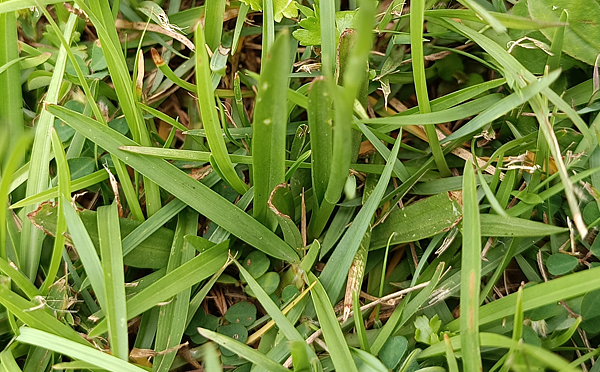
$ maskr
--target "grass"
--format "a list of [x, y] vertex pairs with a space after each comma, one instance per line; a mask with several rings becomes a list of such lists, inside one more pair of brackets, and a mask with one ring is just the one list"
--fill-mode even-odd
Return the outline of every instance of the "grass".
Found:
[[600, 5], [577, 0], [548, 6], [543, 0], [343, 1], [280, 0], [204, 1], [115, 1], [0, 0], [0, 120], [7, 132], [0, 140], [0, 369], [8, 371], [241, 371], [526, 371], [531, 370], [598, 371], [600, 331], [600, 239], [600, 172], [597, 56], [600, 52], [595, 23], [600, 22]]

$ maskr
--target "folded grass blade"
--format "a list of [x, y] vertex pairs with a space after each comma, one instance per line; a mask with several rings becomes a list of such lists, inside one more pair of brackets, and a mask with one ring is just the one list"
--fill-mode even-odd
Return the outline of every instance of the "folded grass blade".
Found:
[[106, 304], [101, 304], [108, 323], [108, 331], [112, 354], [118, 358], [127, 361], [129, 355], [125, 285], [123, 269], [123, 259], [118, 211], [118, 206], [115, 201], [109, 206], [103, 206], [98, 208], [97, 214], [99, 243], [102, 261], [102, 266], [104, 277], [104, 285], [106, 293]]
[[287, 122], [287, 104], [286, 93], [288, 86], [287, 75], [290, 71], [289, 60], [289, 36], [288, 32], [281, 32], [272, 45], [262, 65], [263, 71], [269, 72], [261, 74], [258, 89], [254, 113], [252, 145], [254, 201], [253, 214], [256, 219], [272, 229], [276, 228], [276, 217], [269, 211], [268, 204], [269, 196], [275, 187], [285, 181], [286, 140]]
[[218, 167], [224, 176], [226, 181], [240, 194], [244, 194], [248, 187], [239, 177], [233, 166], [226, 147], [222, 134], [221, 126], [215, 103], [215, 98], [213, 92], [210, 65], [210, 60], [205, 49], [204, 32], [202, 25], [198, 24], [195, 33], [196, 55], [195, 53], [196, 69], [196, 73], [198, 102], [203, 123], [209, 145]]
[[461, 258], [461, 282], [460, 299], [462, 315], [460, 319], [461, 343], [461, 348], [463, 355], [463, 363], [466, 371], [478, 371], [482, 370], [479, 341], [479, 295], [481, 283], [481, 238], [479, 214], [479, 207], [473, 165], [472, 161], [466, 161], [463, 178], [463, 207], [464, 211], [462, 235], [463, 239]]

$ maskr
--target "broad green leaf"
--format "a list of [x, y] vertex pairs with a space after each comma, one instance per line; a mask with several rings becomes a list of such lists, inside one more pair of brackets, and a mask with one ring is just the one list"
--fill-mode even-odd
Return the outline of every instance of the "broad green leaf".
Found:
[[395, 234], [391, 241], [391, 244], [399, 244], [418, 240], [433, 236], [441, 232], [447, 231], [458, 223], [462, 217], [462, 211], [460, 205], [456, 201], [449, 197], [448, 193], [440, 193], [440, 194], [421, 200], [402, 209], [395, 210], [389, 214], [385, 221], [374, 228], [371, 243], [371, 249], [378, 249], [386, 246], [388, 238], [393, 234]]
[[576, 256], [572, 256], [568, 254], [558, 253], [550, 255], [546, 261], [546, 267], [548, 268], [548, 272], [552, 275], [562, 275], [570, 273], [574, 269], [578, 266], [579, 262]]
[[[161, 228], [154, 232], [137, 245], [132, 251], [125, 255], [123, 264], [134, 267], [151, 268], [158, 269], [166, 266], [171, 242], [173, 238], [173, 231], [165, 228]], [[42, 203], [39, 208], [28, 216], [33, 223], [49, 235], [54, 236], [57, 224], [57, 213], [58, 209], [55, 203]], [[84, 210], [78, 213], [94, 245], [97, 246], [98, 242], [98, 225], [95, 211]], [[141, 222], [129, 219], [119, 218], [121, 233], [125, 240], [135, 230], [143, 224]], [[68, 241], [72, 243], [72, 238], [67, 236]]]
[[273, 233], [237, 207], [207, 187], [193, 179], [172, 165], [162, 160], [145, 157], [120, 150], [120, 146], [134, 146], [136, 143], [91, 119], [58, 106], [52, 106], [48, 108], [78, 131], [140, 172], [148, 176], [169, 192], [217, 224], [229, 231], [234, 235], [270, 255], [291, 262], [296, 261], [298, 257], [295, 251]]
[[[575, 0], [565, 0], [558, 2], [551, 2], [543, 0], [528, 0], [527, 3], [531, 17], [535, 20], [559, 23], [564, 10], [568, 13], [569, 26], [565, 29], [564, 37], [563, 51], [575, 58], [585, 62], [590, 65], [594, 65], [598, 54], [600, 54], [600, 32], [596, 26], [600, 21], [600, 4], [597, 0], [583, 2]], [[555, 29], [543, 29], [542, 33], [552, 41]]]

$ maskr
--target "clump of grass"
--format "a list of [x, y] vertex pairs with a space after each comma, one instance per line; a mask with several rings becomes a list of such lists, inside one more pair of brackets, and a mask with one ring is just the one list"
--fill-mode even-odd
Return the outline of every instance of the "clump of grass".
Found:
[[594, 24], [600, 21], [600, 5], [576, 1], [550, 6], [542, 0], [500, 1], [275, 1], [108, 1], [0, 0], [0, 120], [9, 133], [0, 139], [0, 321], [0, 365], [9, 371], [92, 370], [125, 371], [180, 371], [203, 368], [207, 371], [298, 371], [537, 370], [595, 370], [600, 328], [597, 227], [600, 223], [598, 127], [598, 44]]

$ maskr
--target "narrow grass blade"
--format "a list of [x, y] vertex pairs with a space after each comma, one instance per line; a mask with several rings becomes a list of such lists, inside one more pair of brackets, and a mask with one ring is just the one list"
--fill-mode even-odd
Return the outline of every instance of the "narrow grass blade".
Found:
[[461, 332], [461, 346], [465, 371], [480, 371], [482, 368], [479, 343], [479, 295], [481, 283], [481, 239], [479, 215], [479, 209], [473, 165], [471, 161], [466, 161], [463, 178], [463, 205], [464, 213], [462, 234], [463, 238], [461, 266], [461, 284], [460, 299], [462, 316], [460, 328]]
[[[7, 151], [10, 153], [15, 149], [24, 132], [23, 105], [23, 100], [21, 86], [21, 66], [17, 63], [9, 67], [2, 73], [0, 73], [0, 88], [3, 98], [0, 102], [0, 123], [3, 123], [5, 130], [7, 130]], [[2, 68], [13, 61], [19, 61], [19, 56], [17, 15], [14, 11], [0, 14], [0, 65]]]
[[[127, 301], [127, 319], [131, 319], [136, 316], [155, 306], [160, 302], [164, 301], [217, 272], [223, 265], [227, 259], [227, 254], [229, 242], [227, 241], [210, 248], [186, 263], [178, 267], [149, 286]], [[90, 337], [99, 336], [107, 331], [107, 325], [106, 320], [102, 320], [89, 334]]]
[[63, 200], [69, 200], [71, 196], [71, 178], [66, 156], [59, 137], [55, 129], [51, 128], [52, 147], [54, 151], [58, 172], [58, 183], [59, 195], [58, 202], [57, 219], [54, 243], [49, 267], [46, 278], [40, 290], [43, 294], [47, 294], [49, 288], [53, 283], [59, 269], [64, 248], [65, 238], [64, 234], [67, 230], [67, 225], [64, 213], [65, 206]]
[[400, 140], [397, 140], [391, 153], [390, 157], [378, 182], [370, 197], [365, 203], [351, 225], [342, 238], [328, 261], [328, 263], [319, 278], [329, 297], [332, 303], [336, 302], [340, 295], [354, 257], [361, 243], [363, 237], [379, 204], [380, 201], [384, 194], [390, 179], [400, 146]]
[[441, 143], [446, 143], [472, 134], [494, 120], [526, 102], [551, 85], [561, 74], [561, 70], [556, 70], [551, 73], [528, 85], [524, 88], [508, 96], [491, 106], [487, 108], [478, 116], [444, 139]]
[[319, 11], [318, 18], [320, 22], [321, 50], [321, 60], [322, 66], [321, 71], [323, 71], [324, 75], [331, 78], [333, 75], [336, 57], [336, 49], [337, 42], [335, 17], [336, 17], [335, 1], [328, 0], [326, 1], [319, 2]]
[[27, 138], [23, 137], [16, 143], [15, 151], [9, 152], [8, 160], [4, 164], [2, 171], [2, 177], [0, 181], [0, 258], [7, 260], [7, 251], [6, 247], [7, 239], [7, 221], [8, 203], [10, 191], [11, 181], [16, 169], [23, 159], [31, 141]]
[[[578, 297], [595, 290], [600, 289], [600, 269], [593, 268], [551, 280], [551, 281], [528, 287], [523, 290], [523, 311], [527, 311], [563, 300]], [[509, 317], [514, 315], [516, 306], [517, 293], [514, 293], [510, 295], [494, 301], [489, 304], [482, 306], [479, 312], [479, 324], [482, 325]], [[445, 326], [447, 330], [456, 331], [459, 329], [460, 320], [458, 319]]]
[[353, 302], [353, 313], [356, 330], [356, 333], [358, 337], [361, 349], [371, 354], [370, 346], [367, 337], [362, 313], [360, 310], [359, 294], [358, 290], [353, 292], [352, 296]]
[[[273, 320], [279, 329], [289, 341], [297, 341], [304, 342], [304, 339], [296, 329], [292, 323], [291, 323], [267, 294], [257, 281], [253, 278], [251, 274], [246, 271], [243, 266], [236, 261], [233, 261], [238, 268], [243, 278], [245, 279], [255, 295], [265, 310]], [[311, 358], [316, 356], [312, 350], [308, 348], [308, 352], [311, 354]]]
[[506, 32], [506, 27], [500, 22], [489, 12], [481, 5], [477, 1], [471, 0], [459, 0], [459, 2], [474, 11], [477, 15], [477, 16], [485, 21], [493, 28], [495, 32], [500, 33]]
[[378, 355], [382, 348], [390, 337], [399, 329], [404, 325], [415, 315], [418, 310], [424, 306], [437, 286], [443, 272], [445, 266], [442, 261], [437, 267], [428, 285], [419, 292], [414, 298], [410, 297], [405, 298], [396, 308], [384, 326], [371, 346], [371, 351], [374, 355]]
[[275, 216], [269, 212], [268, 203], [269, 196], [275, 187], [285, 181], [285, 174], [287, 112], [286, 105], [287, 75], [290, 69], [289, 62], [289, 36], [288, 32], [282, 32], [278, 36], [262, 64], [264, 70], [269, 72], [261, 74], [254, 113], [252, 146], [254, 195], [253, 214], [256, 219], [272, 229], [276, 226]]
[[448, 366], [448, 371], [451, 372], [459, 372], [458, 364], [456, 360], [455, 354], [450, 341], [450, 337], [446, 334], [444, 334], [443, 339], [444, 337], [444, 342], [446, 349], [446, 359]]
[[[427, 85], [425, 73], [423, 41], [423, 29], [425, 5], [425, 0], [417, 0], [411, 2], [410, 30], [412, 63], [415, 89], [419, 107], [421, 114], [430, 113], [431, 109], [427, 89]], [[442, 177], [450, 176], [450, 172], [440, 145], [435, 127], [431, 125], [426, 125], [425, 130], [435, 162]]]
[[0, 14], [2, 14], [19, 10], [35, 7], [39, 5], [48, 5], [55, 4], [63, 2], [59, 0], [9, 0], [0, 4]]
[[[108, 0], [100, 0], [91, 2], [89, 8], [82, 0], [75, 1], [87, 14], [95, 27], [102, 46], [110, 75], [123, 112], [135, 141], [145, 146], [151, 146], [151, 142], [146, 125], [140, 110], [136, 105], [136, 100], [131, 77], [128, 70], [126, 61], [122, 51], [117, 31], [114, 25], [114, 19], [111, 12]], [[150, 179], [144, 179], [144, 186], [147, 212], [149, 217], [161, 208], [160, 189]]]
[[221, 41], [221, 36], [223, 28], [223, 22], [226, 4], [226, 0], [213, 0], [205, 3], [205, 22], [204, 26], [207, 46], [214, 52], [215, 52]]
[[564, 8], [560, 18], [560, 22], [565, 24], [555, 29], [554, 35], [551, 46], [550, 51], [552, 54], [548, 56], [547, 62], [548, 70], [551, 71], [558, 69], [560, 66], [560, 61], [562, 53], [565, 33], [566, 28], [566, 24], [568, 24], [568, 13]]
[[99, 243], [102, 261], [102, 266], [104, 277], [104, 285], [106, 293], [106, 303], [102, 306], [107, 319], [109, 339], [113, 355], [127, 362], [129, 354], [125, 286], [123, 267], [123, 259], [118, 211], [118, 207], [115, 201], [112, 205], [99, 207], [97, 212]]
[[[36, 124], [36, 133], [30, 156], [30, 164], [27, 182], [26, 196], [31, 196], [40, 193], [48, 188], [48, 169], [51, 139], [48, 135], [50, 127], [54, 124], [54, 115], [43, 109]], [[32, 279], [36, 276], [40, 258], [43, 233], [26, 220], [23, 225], [21, 236], [21, 243], [19, 255], [23, 272]], [[45, 104], [52, 104], [58, 102], [59, 95], [67, 60], [67, 46], [61, 45], [57, 57], [52, 79], [45, 97]], [[76, 14], [72, 15], [65, 26], [63, 35], [66, 40], [71, 40], [77, 18]], [[31, 206], [24, 209], [24, 215], [34, 211], [36, 206]]]
[[216, 164], [228, 183], [240, 194], [244, 194], [248, 187], [239, 177], [234, 168], [230, 158], [222, 135], [222, 131], [215, 103], [215, 98], [213, 93], [210, 66], [209, 67], [210, 60], [205, 50], [204, 31], [201, 25], [197, 26], [195, 33], [196, 55], [195, 53], [198, 103], [199, 105], [204, 127], [209, 145], [216, 162]]
[[313, 192], [316, 199], [317, 205], [321, 204], [324, 198], [328, 180], [329, 180], [332, 154], [332, 127], [333, 115], [331, 94], [329, 94], [327, 85], [323, 78], [316, 78], [311, 84], [308, 96], [309, 106], [307, 111], [308, 115], [308, 124], [310, 133], [311, 149], [312, 153], [311, 160]]
[[308, 273], [309, 280], [312, 282], [317, 281], [312, 291], [312, 298], [319, 323], [323, 332], [323, 336], [328, 347], [330, 356], [337, 371], [359, 372], [354, 362], [347, 343], [343, 335], [342, 330], [337, 320], [335, 313], [331, 304], [332, 300], [327, 294], [324, 288], [316, 277], [312, 273]]
[[[163, 372], [169, 371], [177, 353], [175, 349], [181, 342], [182, 337], [186, 327], [186, 320], [188, 316], [188, 307], [191, 295], [191, 288], [188, 288], [174, 296], [171, 302], [161, 307], [160, 308], [157, 330], [154, 349], [158, 354], [154, 357], [153, 370]], [[180, 214], [167, 267], [167, 275], [180, 266], [194, 258], [195, 250], [192, 245], [184, 241], [184, 236], [189, 235], [196, 236], [198, 225], [198, 213], [192, 209], [187, 209]], [[166, 350], [172, 350], [171, 352], [165, 353]]]
[[204, 352], [204, 370], [207, 372], [222, 372], [221, 361], [217, 352], [217, 349], [214, 343], [210, 342], [203, 346]]
[[61, 201], [65, 207], [63, 211], [71, 238], [86, 272], [95, 294], [101, 307], [106, 306], [106, 293], [104, 285], [104, 276], [102, 266], [95, 247], [81, 219], [68, 199], [61, 197]]
[[[556, 371], [573, 372], [577, 372], [581, 370], [569, 364], [564, 358], [541, 347], [522, 342], [517, 342], [508, 337], [502, 335], [490, 333], [480, 333], [480, 343], [482, 347], [500, 348], [507, 349], [513, 348], [521, 353], [525, 353], [527, 358], [532, 358], [540, 362], [544, 365]], [[445, 349], [443, 343], [438, 343], [421, 352], [418, 358], [423, 360], [438, 355], [443, 355]], [[457, 351], [461, 349], [460, 340], [461, 336], [456, 336], [449, 339], [453, 349]]]
[[[16, 209], [44, 202], [59, 196], [59, 187], [57, 186], [23, 199], [12, 205], [11, 204], [11, 209]], [[109, 175], [105, 169], [103, 169], [75, 180], [71, 181], [71, 190], [77, 191], [97, 184], [108, 179]]]
[[152, 159], [120, 150], [119, 148], [124, 145], [129, 146], [136, 145], [133, 141], [89, 118], [58, 106], [52, 106], [48, 108], [75, 129], [143, 174], [157, 182], [166, 190], [205, 216], [232, 233], [232, 234], [270, 255], [292, 262], [298, 260], [296, 252], [272, 232], [227, 200], [201, 183], [194, 180], [171, 164], [159, 159]]
[[289, 370], [278, 363], [274, 361], [258, 351], [238, 341], [231, 338], [209, 330], [201, 328], [198, 328], [198, 332], [203, 336], [232, 351], [241, 357], [255, 364], [264, 368], [268, 371], [279, 372], [285, 372]]
[[19, 335], [16, 340], [23, 343], [37, 346], [62, 354], [66, 355], [72, 358], [87, 362], [99, 368], [114, 372], [141, 372], [146, 370], [128, 363], [118, 358], [97, 350], [90, 346], [85, 346], [69, 340], [46, 332], [30, 328], [22, 327]]

